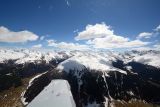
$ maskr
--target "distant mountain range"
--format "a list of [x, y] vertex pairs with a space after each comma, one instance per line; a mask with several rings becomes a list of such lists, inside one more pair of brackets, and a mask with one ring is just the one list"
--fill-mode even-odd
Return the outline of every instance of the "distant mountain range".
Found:
[[[160, 51], [154, 50], [135, 50], [123, 52], [105, 51], [93, 51], [89, 52], [87, 51], [53, 52], [42, 52], [26, 50], [26, 49], [17, 50], [9, 49], [11, 50], [4, 49], [0, 49], [0, 91], [7, 89], [12, 86], [18, 87], [17, 86], [21, 85], [21, 79], [38, 73], [42, 73], [31, 80], [29, 85], [26, 91], [22, 95], [22, 102], [29, 107], [43, 107], [38, 104], [41, 104], [43, 100], [39, 100], [39, 98], [44, 99], [43, 95], [49, 94], [53, 94], [52, 91], [58, 90], [54, 88], [52, 90], [51, 86], [58, 78], [58, 81], [65, 80], [67, 81], [57, 82], [61, 84], [69, 84], [71, 88], [66, 88], [67, 92], [71, 91], [74, 101], [71, 100], [73, 107], [75, 102], [76, 107], [110, 107], [114, 105], [112, 100], [122, 101], [139, 100], [160, 105]], [[45, 90], [51, 90], [50, 93], [43, 92]], [[60, 93], [60, 95], [65, 96], [63, 92], [56, 91]], [[55, 97], [52, 99], [56, 99], [55, 94], [49, 98]], [[63, 100], [65, 98], [61, 97], [59, 100]]]

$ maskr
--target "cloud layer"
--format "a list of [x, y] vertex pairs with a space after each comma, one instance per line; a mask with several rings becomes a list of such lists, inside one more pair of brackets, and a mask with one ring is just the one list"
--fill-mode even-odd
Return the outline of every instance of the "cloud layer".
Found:
[[154, 44], [154, 48], [159, 49], [160, 51], [160, 44], [156, 44], [155, 46]]
[[160, 31], [160, 25], [159, 25], [153, 30], [157, 31]]
[[139, 47], [144, 46], [150, 43], [148, 42], [143, 42], [139, 40], [128, 41], [114, 40], [113, 40], [109, 38], [95, 38], [97, 39], [87, 41], [88, 44], [93, 45], [94, 48], [110, 49], [119, 48], [128, 48]]
[[158, 25], [155, 29], [154, 28], [152, 32], [144, 32], [140, 33], [137, 37], [137, 39], [147, 39], [153, 37], [157, 37], [155, 36], [159, 35], [160, 29], [160, 25]]
[[38, 45], [33, 45], [32, 48], [41, 48], [42, 46], [42, 44], [36, 44]]
[[88, 25], [87, 25], [85, 30], [78, 33], [78, 35], [74, 38], [77, 40], [88, 40], [85, 42], [89, 45], [90, 45], [95, 48], [109, 49], [120, 48], [124, 48], [139, 47], [144, 46], [150, 43], [148, 42], [144, 42], [140, 40], [131, 40], [128, 38], [114, 34], [114, 31], [112, 30], [110, 26], [109, 26], [104, 23], [100, 23], [102, 24]]
[[77, 43], [71, 43], [63, 42], [59, 42], [59, 43], [54, 40], [47, 40], [48, 44], [48, 46], [52, 46], [60, 49], [75, 50], [87, 50], [90, 48], [86, 45], [81, 45]]
[[5, 27], [1, 26], [0, 29], [0, 42], [16, 43], [22, 42], [33, 41], [34, 41], [38, 39], [38, 36], [35, 34], [26, 30], [25, 31], [21, 31], [17, 32], [11, 31]]
[[[39, 36], [31, 32], [26, 30], [24, 31], [20, 31], [16, 32], [12, 31], [5, 27], [1, 26], [0, 29], [0, 42], [17, 43], [19, 43], [31, 41], [36, 41], [39, 37], [39, 41], [44, 42], [42, 41], [47, 41], [47, 46], [51, 46], [56, 48], [68, 50], [81, 50], [100, 49], [107, 49], [134, 48], [139, 48], [144, 47], [151, 46], [157, 49], [160, 49], [158, 44], [154, 46], [152, 45], [156, 43], [153, 43], [150, 45], [151, 42], [145, 42], [140, 39], [142, 39], [154, 37], [156, 37], [156, 35], [159, 35], [160, 27], [160, 25], [157, 27], [151, 32], [144, 32], [140, 33], [137, 37], [134, 37], [137, 39], [131, 40], [128, 35], [128, 37], [121, 36], [114, 33], [114, 30], [110, 27], [112, 26], [107, 25], [104, 23], [99, 23], [92, 25], [90, 24], [86, 26], [84, 30], [79, 32], [77, 29], [74, 33], [76, 33], [77, 34], [74, 39], [76, 40], [76, 44], [75, 42], [58, 42], [55, 40], [54, 39], [46, 40], [48, 38], [45, 36]], [[37, 45], [32, 46], [32, 48], [41, 48], [43, 44], [39, 44], [36, 42]], [[80, 44], [79, 41], [82, 41], [83, 43], [84, 44]]]
[[150, 37], [154, 34], [153, 33], [147, 32], [143, 32], [139, 34], [137, 38], [137, 39], [146, 38], [152, 38]]
[[108, 36], [113, 35], [113, 31], [111, 30], [110, 26], [108, 26], [104, 23], [100, 24], [90, 25], [87, 25], [84, 31], [79, 32], [77, 36], [76, 35], [75, 40], [85, 40], [95, 38], [101, 37], [105, 37]]

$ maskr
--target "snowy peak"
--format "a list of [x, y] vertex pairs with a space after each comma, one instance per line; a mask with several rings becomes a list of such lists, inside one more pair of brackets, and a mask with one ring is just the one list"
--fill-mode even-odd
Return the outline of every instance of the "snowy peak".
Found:
[[118, 70], [119, 72], [127, 74], [125, 73], [127, 72], [120, 70], [119, 70], [116, 68], [112, 66], [111, 58], [110, 57], [106, 57], [102, 56], [97, 53], [95, 53], [95, 55], [86, 53], [82, 54], [83, 53], [76, 55], [60, 63], [57, 68], [58, 70], [63, 71], [69, 72], [70, 70], [81, 71], [85, 69], [87, 69], [99, 71], [105, 72], [114, 71]]
[[159, 61], [160, 55], [160, 51], [154, 50], [131, 50], [133, 51], [125, 52], [124, 57], [126, 57], [122, 60], [126, 62], [124, 63], [128, 63], [134, 61], [134, 62], [138, 62], [144, 64], [153, 66], [158, 67], [160, 67], [160, 59]]
[[[74, 69], [81, 69], [85, 67], [86, 68], [105, 71], [113, 69], [112, 62], [117, 60], [121, 60], [126, 64], [133, 61], [149, 65], [153, 66], [160, 67], [160, 63], [159, 59], [160, 55], [160, 51], [154, 50], [135, 50], [129, 51], [122, 53], [120, 53], [112, 51], [70, 51], [54, 52], [56, 51], [48, 52], [43, 52], [25, 49], [4, 49], [0, 49], [0, 63], [2, 63], [8, 60], [14, 60], [16, 64], [32, 63], [36, 62], [37, 63], [41, 63], [41, 61], [46, 61], [44, 62], [48, 63], [53, 60], [64, 59], [68, 59], [60, 64], [58, 67], [58, 69], [64, 69], [68, 71], [71, 67], [72, 71]], [[66, 65], [67, 62], [67, 67]]]
[[65, 59], [70, 56], [69, 55], [69, 54], [54, 52], [55, 51], [49, 52], [43, 52], [30, 50], [24, 49], [15, 50], [13, 49], [0, 49], [0, 62], [2, 63], [7, 60], [15, 60], [16, 65], [17, 64], [32, 63], [32, 62], [35, 63], [33, 62], [39, 63], [43, 60], [47, 62], [45, 63], [49, 63], [51, 60], [56, 59], [54, 60], [59, 59]]

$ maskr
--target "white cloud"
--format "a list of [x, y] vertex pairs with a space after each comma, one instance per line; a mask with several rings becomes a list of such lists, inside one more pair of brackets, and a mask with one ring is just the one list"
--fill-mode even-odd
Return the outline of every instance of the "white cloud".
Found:
[[38, 36], [35, 34], [26, 30], [17, 32], [11, 31], [5, 27], [1, 26], [0, 29], [0, 42], [7, 42], [16, 43], [21, 42], [34, 41], [38, 39]]
[[69, 8], [70, 4], [68, 0], [65, 0], [66, 3]]
[[160, 50], [160, 44], [157, 44], [153, 46], [155, 47], [155, 48]]
[[61, 42], [59, 43], [55, 46], [62, 49], [75, 50], [86, 50], [90, 48], [86, 45], [81, 45], [77, 43], [71, 43]]
[[40, 39], [40, 40], [44, 40], [45, 36], [41, 36]]
[[139, 47], [135, 48], [131, 48], [131, 50], [137, 50], [142, 51], [153, 50], [153, 48], [149, 47]]
[[156, 44], [154, 45], [149, 47], [149, 46], [142, 47], [132, 48], [130, 49], [132, 50], [138, 50], [142, 51], [147, 50], [160, 50], [160, 44]]
[[78, 31], [78, 29], [77, 29], [73, 31], [73, 33], [77, 33]]
[[158, 34], [159, 36], [160, 26], [160, 25], [158, 26], [154, 29], [153, 30], [155, 31], [151, 32], [144, 32], [140, 33], [137, 37], [137, 39], [147, 38], [156, 37]]
[[56, 46], [57, 45], [55, 40], [51, 39], [46, 41], [48, 42], [48, 46]]
[[149, 38], [154, 34], [152, 33], [147, 32], [144, 32], [140, 33], [137, 37], [137, 39], [145, 38]]
[[32, 48], [41, 48], [42, 46], [42, 44], [39, 44], [32, 46]]
[[[128, 41], [127, 39], [125, 40], [122, 39], [124, 38], [118, 37], [117, 39], [113, 38], [109, 38], [105, 37], [106, 38], [96, 38], [92, 40], [87, 41], [87, 44], [93, 45], [93, 47], [98, 48], [110, 49], [117, 48], [124, 48], [139, 47], [144, 46], [148, 44], [148, 42], [143, 42], [139, 40]], [[119, 38], [121, 39], [118, 39]]]
[[82, 45], [77, 43], [71, 43], [63, 42], [59, 42], [59, 43], [54, 40], [47, 40], [48, 44], [48, 46], [52, 46], [57, 48], [71, 50], [87, 50], [90, 48], [86, 45]]
[[113, 30], [111, 30], [110, 26], [108, 26], [104, 23], [100, 24], [90, 25], [87, 25], [85, 30], [81, 32], [78, 32], [78, 34], [75, 38], [75, 40], [86, 40], [99, 37], [112, 36], [113, 34]]
[[77, 40], [89, 40], [86, 43], [91, 46], [95, 48], [111, 49], [116, 48], [122, 48], [139, 47], [144, 46], [148, 44], [149, 44], [149, 42], [145, 42], [138, 40], [132, 40], [132, 41], [125, 37], [121, 36], [115, 35], [113, 30], [112, 30], [110, 26], [108, 26], [104, 23], [100, 23], [102, 24], [88, 25], [87, 25], [85, 30], [81, 32], [79, 32], [77, 36], [74, 38]]
[[157, 31], [160, 31], [160, 25], [159, 25], [153, 30]]

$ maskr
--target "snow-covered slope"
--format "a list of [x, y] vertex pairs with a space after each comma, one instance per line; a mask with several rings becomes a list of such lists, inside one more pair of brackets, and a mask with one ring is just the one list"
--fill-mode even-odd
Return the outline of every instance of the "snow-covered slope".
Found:
[[132, 50], [134, 51], [126, 52], [124, 55], [124, 59], [121, 59], [126, 63], [128, 63], [133, 61], [148, 65], [154, 66], [160, 68], [160, 59], [159, 61], [160, 57], [160, 51], [150, 50]]
[[27, 62], [28, 63], [35, 62], [39, 63], [43, 60], [47, 62], [45, 63], [49, 63], [49, 61], [53, 60], [62, 59], [67, 56], [68, 58], [69, 56], [69, 54], [54, 52], [55, 51], [49, 52], [44, 52], [36, 51], [25, 49], [0, 49], [0, 63], [2, 63], [7, 60], [15, 60], [15, 63], [18, 64], [23, 64]]
[[27, 107], [76, 107], [76, 106], [71, 93], [69, 84], [68, 83], [66, 80], [53, 80], [49, 85], [45, 87], [43, 91], [37, 96], [32, 101]]
[[147, 53], [149, 54], [139, 55], [138, 57], [138, 55], [133, 58], [133, 61], [139, 62], [145, 64], [157, 67], [160, 67], [160, 54], [152, 53]]
[[13, 60], [22, 58], [26, 55], [25, 54], [18, 51], [10, 50], [4, 49], [0, 49], [0, 61], [1, 63], [6, 60], [12, 59]]
[[[159, 82], [160, 81], [159, 76], [160, 76], [160, 68], [159, 69], [160, 61], [158, 60], [160, 55], [160, 52], [159, 51], [129, 51], [130, 52], [118, 53], [118, 52], [108, 51], [107, 53], [106, 51], [87, 52], [86, 51], [73, 51], [73, 52], [67, 52], [67, 55], [70, 56], [69, 58], [61, 62], [51, 71], [45, 77], [37, 79], [26, 91], [26, 94], [24, 95], [24, 98], [29, 99], [27, 101], [30, 104], [27, 106], [30, 107], [30, 105], [39, 104], [39, 102], [41, 102], [51, 104], [49, 106], [52, 105], [52, 100], [48, 99], [48, 97], [53, 99], [54, 100], [53, 102], [56, 101], [57, 103], [54, 104], [60, 104], [59, 101], [57, 101], [57, 97], [55, 95], [52, 95], [52, 90], [58, 90], [56, 93], [60, 91], [61, 92], [61, 88], [62, 88], [63, 91], [63, 88], [65, 89], [64, 93], [66, 89], [63, 87], [61, 85], [56, 87], [62, 87], [58, 89], [55, 89], [54, 85], [54, 79], [64, 79], [68, 81], [69, 84], [70, 84], [72, 90], [71, 89], [76, 105], [79, 107], [101, 107], [102, 106], [108, 107], [111, 106], [113, 103], [112, 102], [113, 100], [119, 100], [120, 101], [129, 101], [133, 99], [143, 100], [150, 103], [156, 102], [160, 102], [160, 93], [159, 90], [160, 90], [160, 83]], [[50, 92], [51, 94], [46, 97], [45, 102], [44, 99], [45, 97], [43, 96], [43, 93], [45, 93], [45, 95]], [[43, 89], [45, 85], [43, 83], [49, 83], [49, 85]], [[46, 80], [47, 77], [53, 81], [50, 83], [50, 80]], [[59, 53], [59, 54], [65, 54], [66, 55], [65, 52]], [[34, 94], [39, 90], [39, 93]], [[45, 93], [45, 89], [47, 88], [46, 93]], [[49, 86], [49, 92], [47, 91]], [[44, 90], [41, 92], [41, 89]], [[35, 95], [33, 98], [33, 94]], [[67, 105], [63, 106], [66, 107]], [[61, 83], [58, 83], [58, 84], [61, 84]], [[41, 98], [43, 96], [44, 98]], [[38, 99], [38, 100], [35, 100], [35, 99]]]
[[[15, 63], [18, 64], [22, 64], [28, 62], [36, 62], [38, 63], [42, 61], [43, 60], [49, 63], [49, 61], [58, 59], [62, 59], [65, 57], [72, 57], [72, 58], [62, 64], [62, 65], [66, 65], [64, 63], [68, 63], [66, 64], [72, 63], [72, 69], [76, 68], [78, 67], [79, 69], [83, 67], [81, 67], [77, 66], [74, 64], [73, 64], [74, 62], [83, 65], [88, 68], [99, 70], [103, 70], [110, 69], [111, 64], [112, 62], [117, 60], [118, 59], [122, 60], [126, 63], [133, 61], [139, 62], [145, 64], [147, 64], [153, 66], [160, 67], [160, 59], [159, 61], [160, 55], [160, 51], [150, 50], [135, 50], [126, 52], [124, 53], [125, 54], [111, 51], [101, 51], [93, 52], [83, 51], [78, 51], [64, 52], [66, 51], [60, 52], [53, 52], [55, 51], [49, 52], [43, 52], [25, 49], [0, 49], [0, 63], [2, 63], [7, 60], [15, 60]], [[58, 66], [60, 67], [61, 70], [62, 68], [62, 66]], [[74, 67], [74, 65], [76, 66], [77, 67]], [[67, 67], [66, 70], [68, 69]]]
[[107, 56], [105, 56], [105, 57], [98, 53], [81, 53], [77, 54], [74, 56], [60, 63], [57, 68], [58, 70], [63, 71], [69, 72], [70, 70], [81, 71], [87, 68], [87, 69], [99, 71], [106, 72], [112, 71], [116, 71], [116, 70], [122, 73], [126, 74], [126, 72], [122, 70], [116, 68], [112, 66], [111, 57]]

